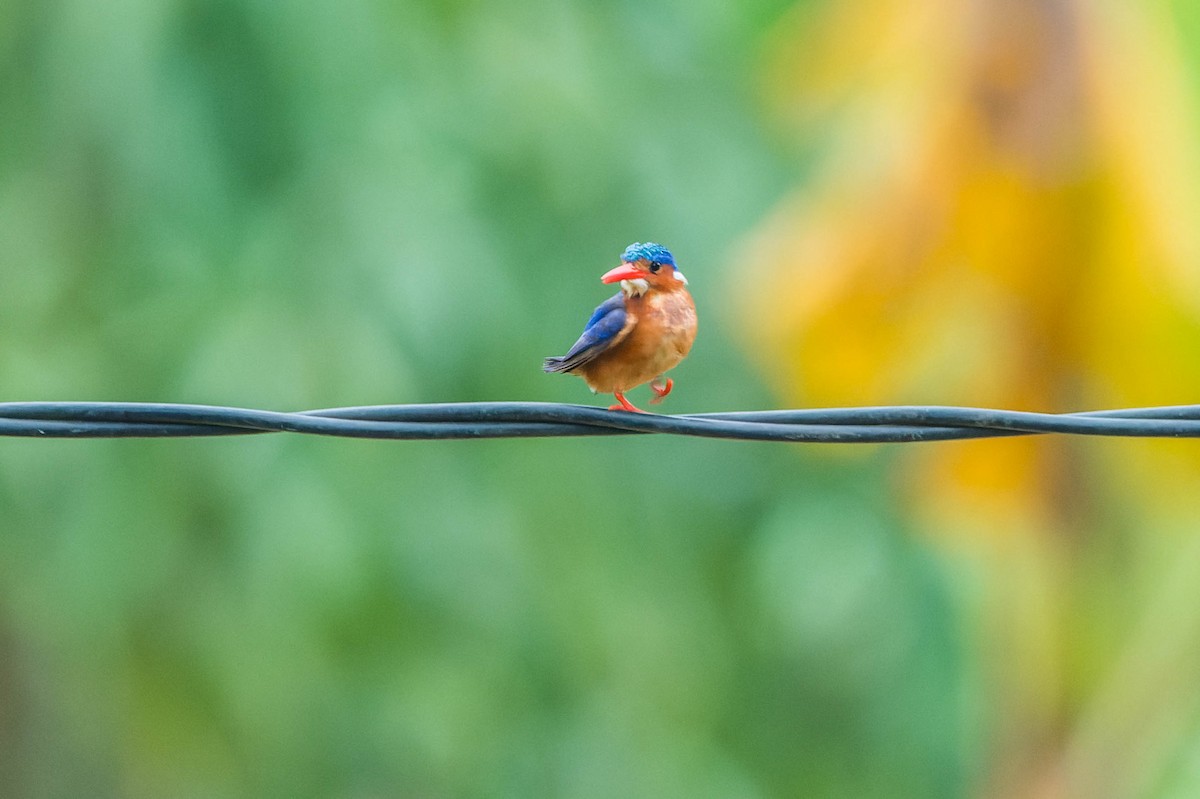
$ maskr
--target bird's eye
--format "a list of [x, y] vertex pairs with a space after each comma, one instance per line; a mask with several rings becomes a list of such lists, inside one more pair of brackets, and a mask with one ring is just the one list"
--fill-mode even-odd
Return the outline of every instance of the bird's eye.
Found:
[[649, 271], [655, 274], [659, 272], [661, 268], [662, 264], [655, 262], [651, 262], [649, 265]]

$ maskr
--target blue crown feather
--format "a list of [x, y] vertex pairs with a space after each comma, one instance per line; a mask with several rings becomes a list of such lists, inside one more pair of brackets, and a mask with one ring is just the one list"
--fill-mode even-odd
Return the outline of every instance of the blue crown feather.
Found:
[[643, 259], [653, 263], [675, 266], [674, 258], [668, 249], [657, 243], [649, 242], [645, 243], [633, 243], [626, 248], [621, 257], [622, 262], [630, 263]]

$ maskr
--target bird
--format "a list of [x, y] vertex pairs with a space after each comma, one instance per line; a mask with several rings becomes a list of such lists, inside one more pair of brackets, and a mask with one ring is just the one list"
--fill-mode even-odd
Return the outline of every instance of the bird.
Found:
[[593, 393], [612, 393], [617, 401], [608, 409], [644, 413], [625, 398], [626, 391], [648, 382], [654, 395], [650, 402], [658, 405], [671, 391], [675, 382], [663, 374], [678, 365], [691, 350], [697, 330], [697, 317], [694, 302], [687, 289], [688, 280], [678, 268], [670, 251], [660, 244], [635, 242], [627, 247], [620, 257], [620, 264], [600, 277], [603, 284], [620, 283], [620, 291], [597, 307], [586, 324], [582, 334], [565, 355], [545, 358], [542, 369], [548, 373], [567, 373], [581, 376]]

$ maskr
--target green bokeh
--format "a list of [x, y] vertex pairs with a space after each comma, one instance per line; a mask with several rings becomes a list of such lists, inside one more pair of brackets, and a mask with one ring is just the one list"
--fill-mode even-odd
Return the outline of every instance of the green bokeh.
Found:
[[[822, 449], [661, 438], [393, 443], [276, 436], [213, 441], [0, 441], [0, 794], [7, 796], [960, 797], [979, 770], [963, 645], [943, 566], [898, 521], [882, 456], [842, 465]], [[579, 380], [541, 374], [540, 358], [563, 351], [607, 291], [597, 280], [630, 241], [656, 239], [672, 247], [694, 290], [703, 327], [667, 407], [672, 412], [767, 407], [773, 403], [739, 347], [726, 297], [735, 242], [803, 176], [803, 156], [769, 135], [755, 91], [761, 41], [789, 2], [334, 3], [13, 0], [0, 4], [0, 378], [4, 398], [205, 402], [277, 409], [459, 400], [594, 401]]]

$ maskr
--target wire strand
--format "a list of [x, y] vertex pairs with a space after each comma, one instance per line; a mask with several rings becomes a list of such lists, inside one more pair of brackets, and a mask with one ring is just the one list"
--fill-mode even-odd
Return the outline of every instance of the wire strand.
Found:
[[1044, 434], [1169, 438], [1200, 438], [1200, 404], [1055, 414], [948, 406], [902, 406], [724, 412], [686, 415], [639, 414], [580, 405], [533, 402], [480, 402], [367, 406], [288, 412], [189, 404], [105, 402], [0, 402], [0, 436], [58, 438], [141, 438], [225, 436], [283, 432], [370, 439], [423, 440], [621, 435], [654, 433], [741, 440], [825, 443], [903, 443]]

